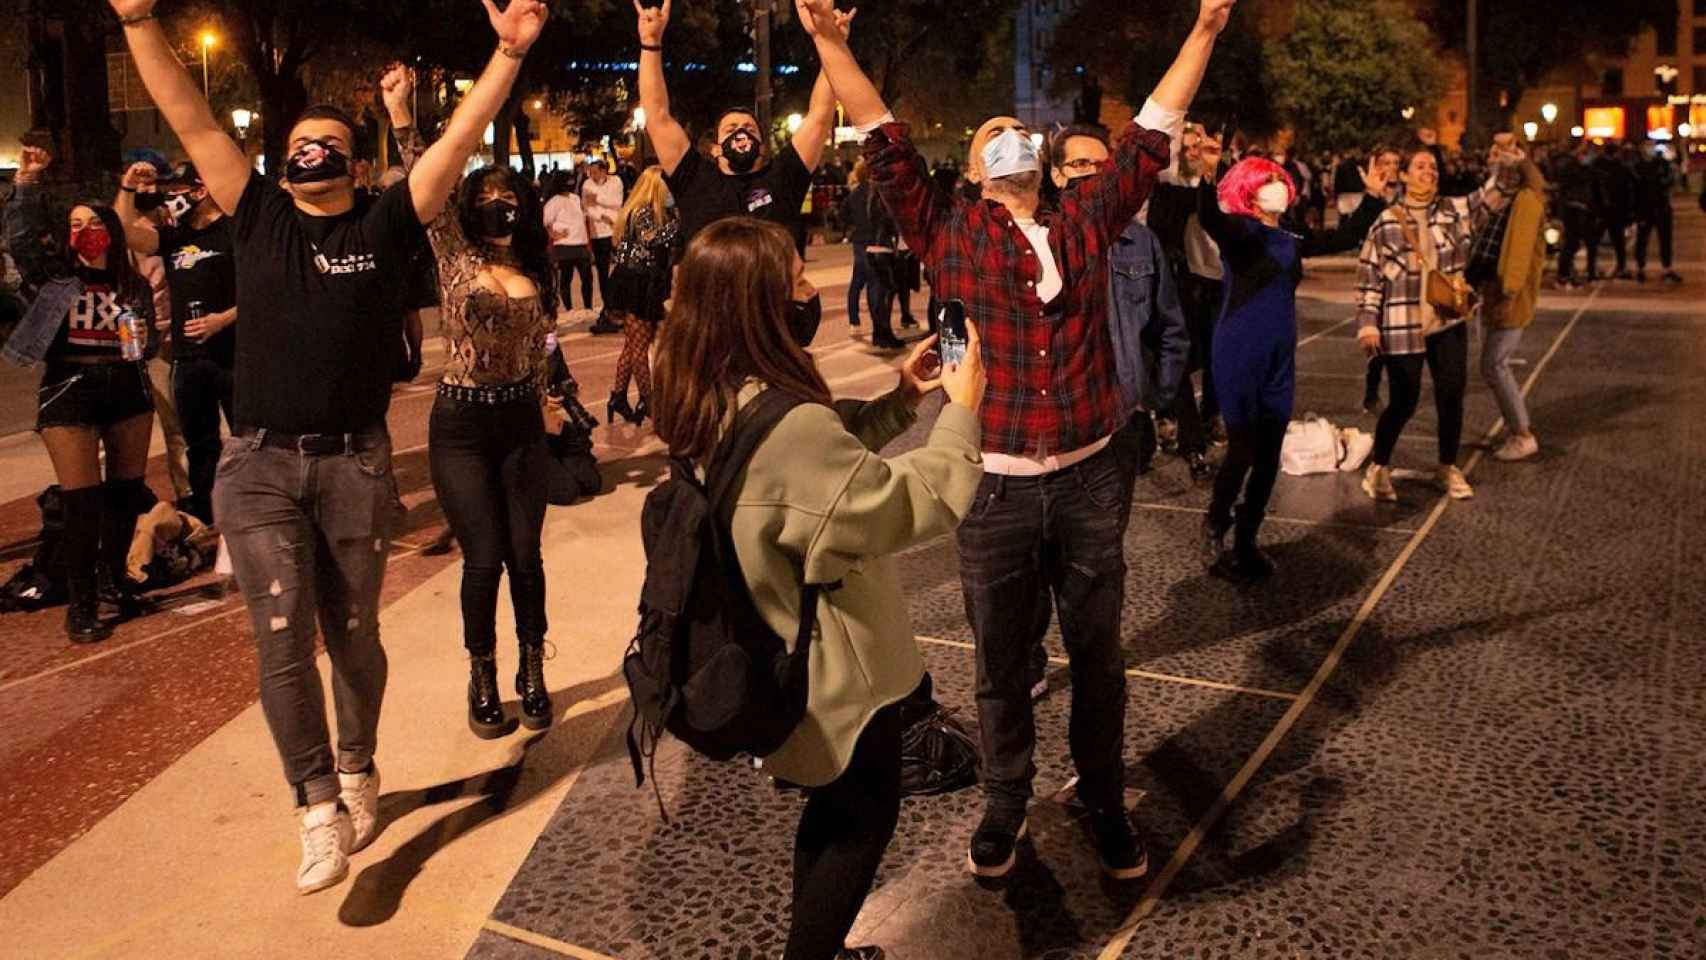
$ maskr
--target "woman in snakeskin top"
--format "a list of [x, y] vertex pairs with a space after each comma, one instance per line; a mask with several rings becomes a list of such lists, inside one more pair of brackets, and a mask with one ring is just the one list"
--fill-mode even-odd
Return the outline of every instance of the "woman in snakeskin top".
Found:
[[[507, 567], [520, 649], [516, 688], [521, 700], [521, 721], [531, 730], [548, 727], [554, 717], [542, 670], [546, 630], [545, 581], [540, 541], [547, 502], [549, 457], [541, 405], [548, 367], [548, 339], [556, 332], [555, 281], [539, 200], [532, 186], [508, 168], [486, 167], [469, 174], [427, 232], [436, 259], [448, 356], [429, 424], [429, 460], [435, 492], [465, 557], [461, 596], [465, 642], [471, 661], [468, 701], [470, 729], [486, 740], [512, 733], [517, 723], [506, 717], [496, 680], [496, 609], [501, 578]], [[405, 68], [393, 65], [381, 84], [406, 170], [426, 149], [412, 119], [413, 75]]]

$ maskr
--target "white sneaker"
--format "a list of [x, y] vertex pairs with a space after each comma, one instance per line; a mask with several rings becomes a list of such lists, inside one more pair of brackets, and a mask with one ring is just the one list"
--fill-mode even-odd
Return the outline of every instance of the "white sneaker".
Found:
[[1454, 500], [1466, 500], [1474, 498], [1474, 491], [1459, 468], [1454, 465], [1441, 467], [1436, 477], [1436, 484]]
[[380, 778], [377, 766], [373, 763], [367, 773], [357, 774], [338, 773], [341, 790], [340, 799], [347, 811], [353, 834], [353, 839], [348, 849], [351, 854], [362, 850], [372, 841], [377, 832], [378, 822], [378, 800], [380, 789]]
[[299, 893], [306, 895], [334, 886], [347, 878], [349, 864], [348, 853], [353, 837], [353, 830], [347, 813], [334, 801], [313, 806], [302, 813], [299, 830], [303, 853], [296, 880]]
[[1371, 463], [1364, 474], [1362, 489], [1373, 500], [1383, 502], [1397, 502], [1398, 498], [1393, 482], [1390, 468]]
[[1493, 453], [1495, 459], [1505, 462], [1515, 462], [1529, 459], [1539, 454], [1539, 447], [1537, 439], [1532, 434], [1526, 438], [1514, 435], [1507, 438], [1505, 442]]

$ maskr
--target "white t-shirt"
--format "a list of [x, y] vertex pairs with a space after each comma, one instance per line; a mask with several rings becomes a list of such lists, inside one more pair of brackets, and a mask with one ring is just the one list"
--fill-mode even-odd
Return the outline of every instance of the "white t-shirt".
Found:
[[1041, 274], [1036, 293], [1045, 304], [1054, 300], [1063, 291], [1063, 282], [1059, 269], [1048, 243], [1049, 229], [1034, 220], [1015, 217], [1015, 222], [1032, 247], [1039, 261]]
[[623, 205], [625, 193], [622, 181], [614, 175], [608, 175], [601, 186], [589, 177], [582, 186], [582, 198], [586, 214], [594, 238], [605, 239], [612, 237], [616, 219]]
[[543, 211], [543, 221], [554, 245], [571, 246], [588, 246], [587, 222], [580, 198], [571, 193], [554, 195], [546, 204]]

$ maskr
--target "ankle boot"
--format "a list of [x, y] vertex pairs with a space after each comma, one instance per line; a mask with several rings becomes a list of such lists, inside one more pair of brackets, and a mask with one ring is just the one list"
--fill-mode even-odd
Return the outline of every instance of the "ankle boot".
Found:
[[69, 598], [66, 619], [66, 634], [71, 643], [90, 644], [104, 641], [111, 636], [112, 628], [109, 622], [103, 621], [100, 615], [97, 583], [93, 577], [84, 576], [67, 579], [67, 587]]
[[634, 409], [630, 404], [626, 395], [613, 393], [610, 398], [607, 408], [607, 422], [613, 424], [618, 415], [630, 423], [636, 425], [640, 422]]
[[475, 656], [470, 659], [470, 677], [468, 691], [469, 726], [472, 732], [481, 739], [494, 739], [507, 735], [516, 729], [516, 721], [507, 718], [497, 686], [495, 657], [489, 656], [483, 657]]
[[542, 641], [523, 641], [520, 648], [520, 660], [516, 677], [516, 690], [521, 699], [521, 723], [531, 730], [542, 730], [551, 726], [554, 718], [553, 708], [543, 676], [544, 646]]
[[1262, 580], [1273, 576], [1277, 569], [1275, 563], [1258, 547], [1258, 536], [1262, 517], [1247, 517], [1241, 510], [1237, 520], [1233, 552], [1233, 570], [1238, 577], [1251, 580]]
[[641, 424], [651, 416], [649, 406], [649, 397], [642, 395], [638, 403], [634, 408], [635, 424]]

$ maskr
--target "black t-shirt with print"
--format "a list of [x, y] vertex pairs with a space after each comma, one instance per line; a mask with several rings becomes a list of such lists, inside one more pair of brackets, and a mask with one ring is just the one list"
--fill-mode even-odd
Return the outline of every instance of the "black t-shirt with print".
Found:
[[802, 206], [811, 187], [812, 175], [790, 143], [767, 166], [744, 175], [724, 174], [716, 161], [690, 149], [673, 172], [666, 179], [679, 210], [681, 242], [685, 245], [699, 232], [717, 220], [733, 216], [750, 216], [780, 224], [795, 233], [803, 222]]
[[337, 217], [319, 217], [300, 212], [288, 192], [256, 173], [246, 188], [233, 218], [238, 270], [237, 304], [236, 419], [240, 426], [294, 433], [347, 433], [382, 425], [387, 411], [416, 249], [426, 240], [406, 181], [386, 191], [374, 202]]
[[190, 304], [200, 302], [203, 315], [221, 313], [236, 305], [237, 291], [235, 246], [230, 218], [222, 216], [199, 230], [186, 225], [159, 228], [159, 254], [164, 262], [172, 303], [171, 332], [174, 359], [207, 356], [227, 367], [235, 360], [236, 327], [228, 327], [205, 341], [192, 340], [183, 330], [191, 315]]
[[122, 349], [118, 320], [126, 305], [118, 288], [115, 270], [94, 268], [78, 263], [74, 271], [83, 284], [83, 291], [72, 303], [47, 353], [48, 360], [75, 357], [106, 359], [120, 358]]

